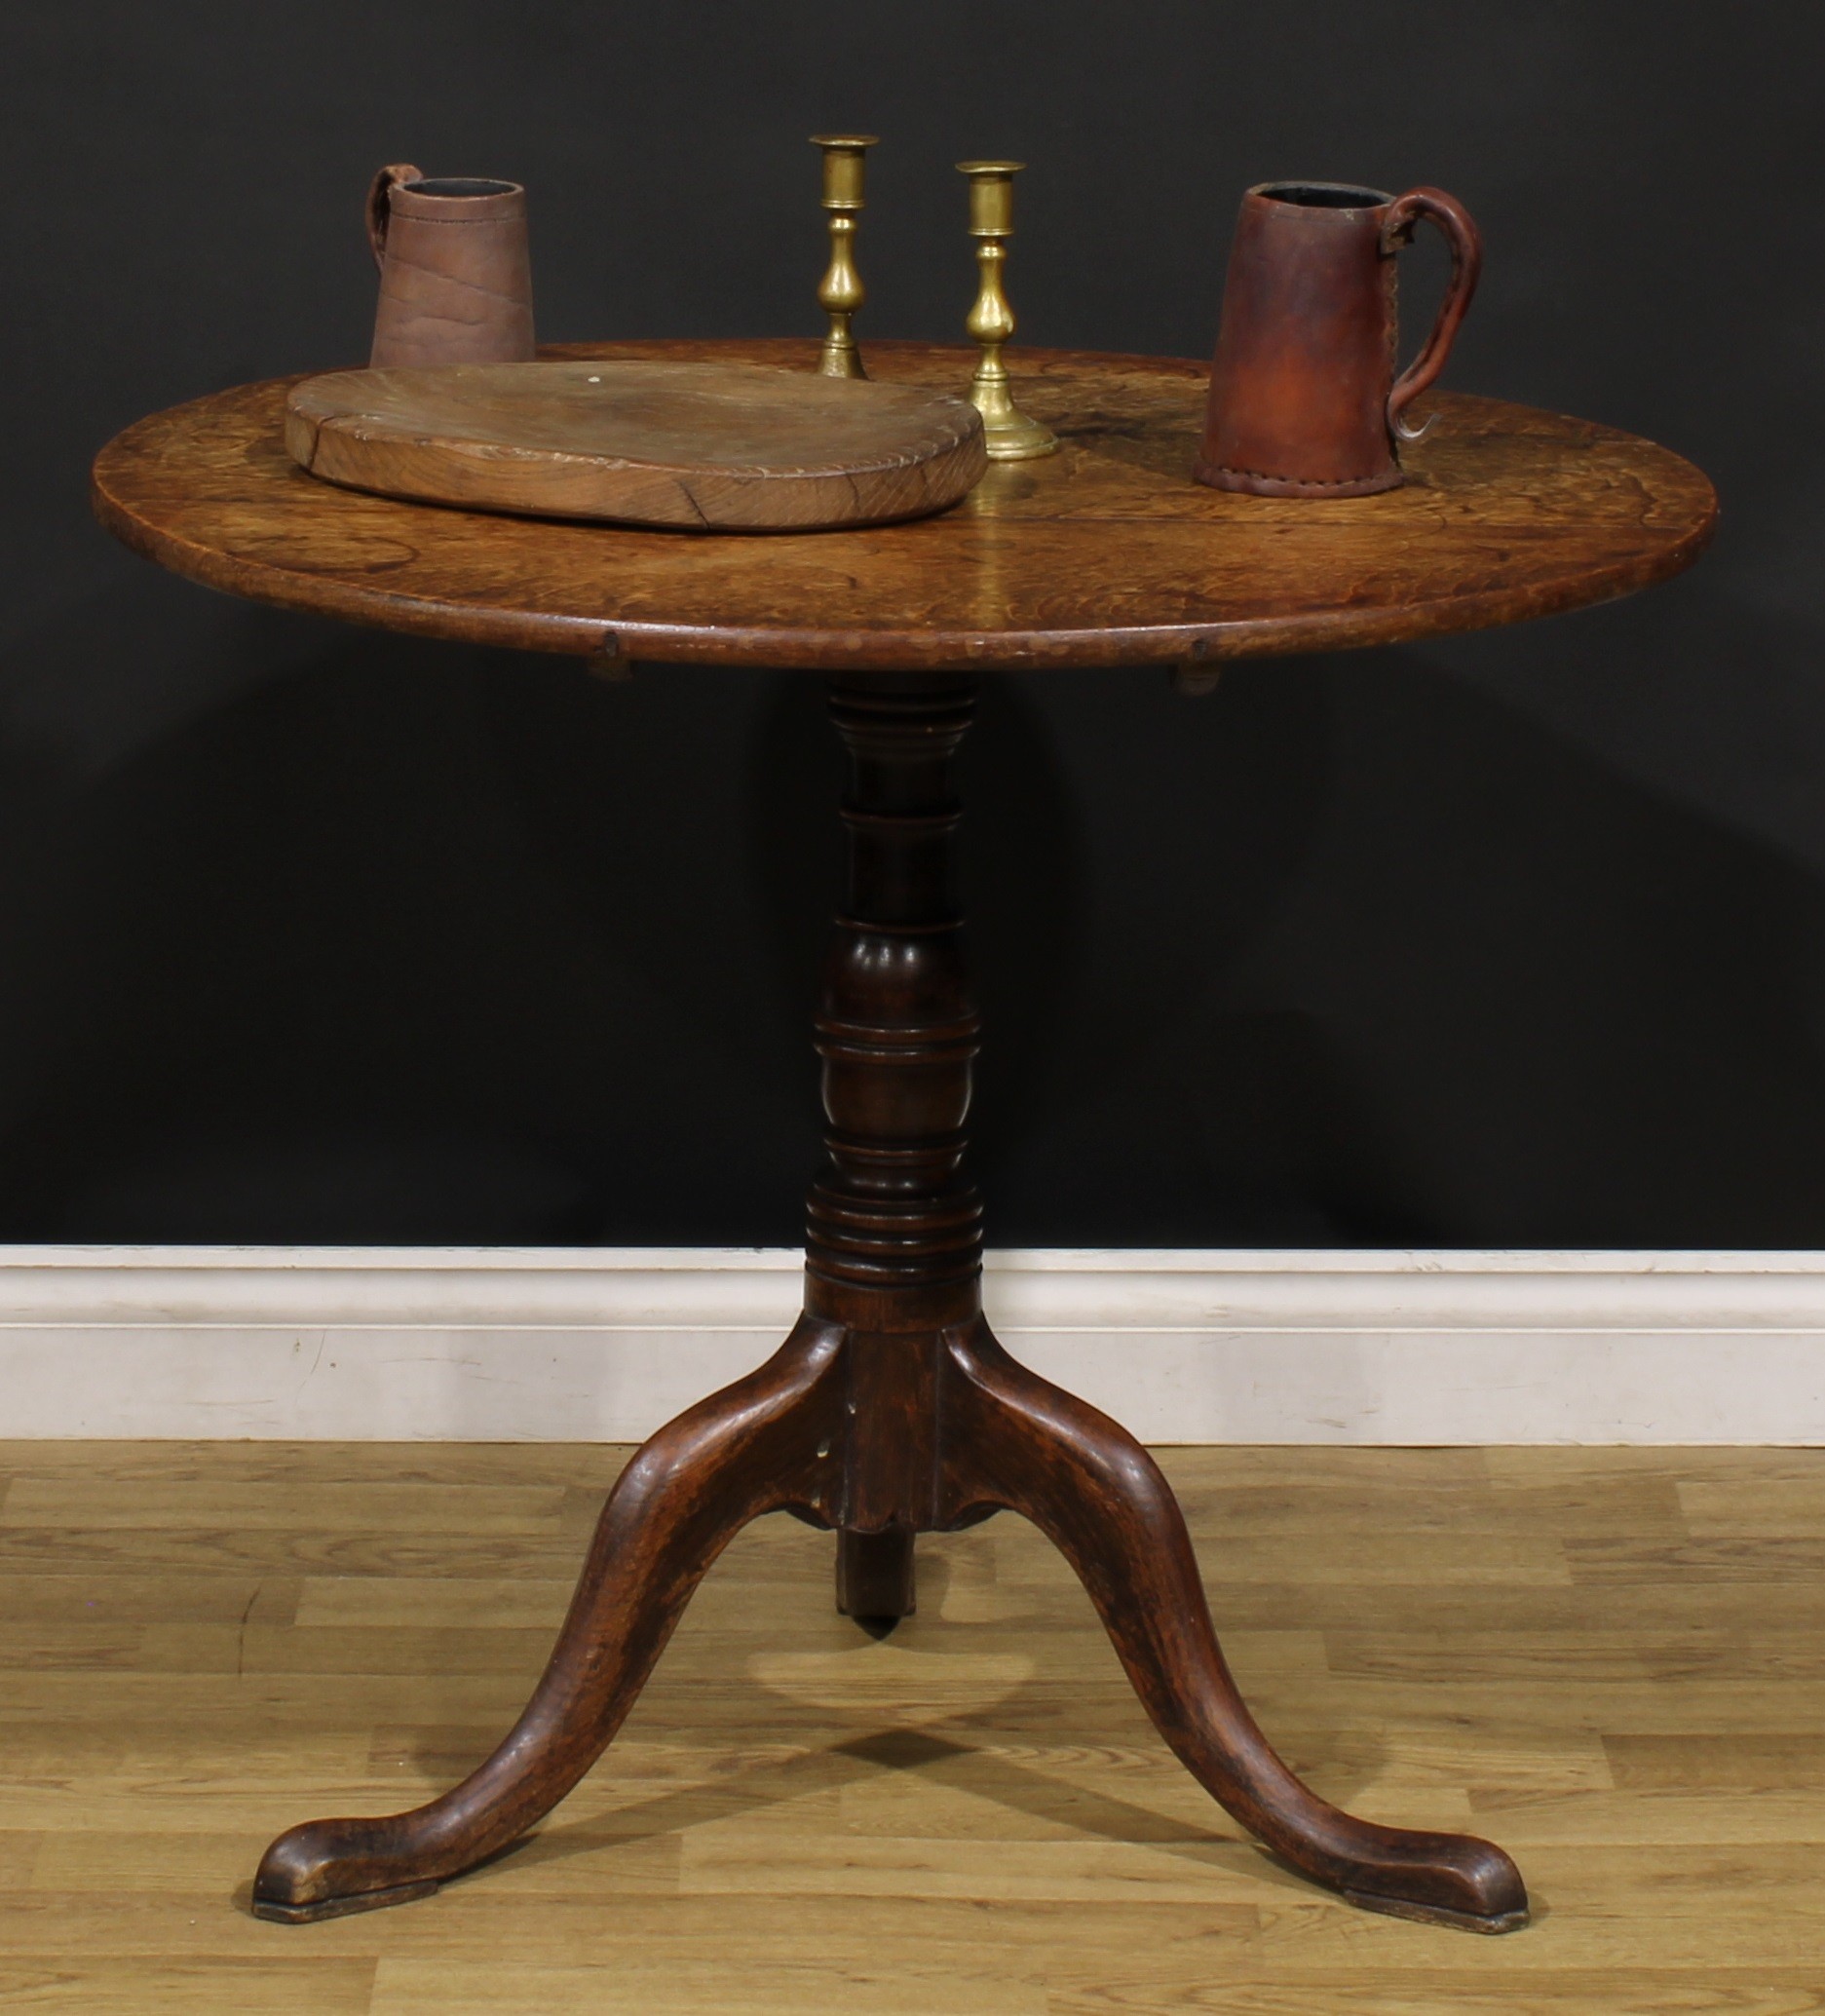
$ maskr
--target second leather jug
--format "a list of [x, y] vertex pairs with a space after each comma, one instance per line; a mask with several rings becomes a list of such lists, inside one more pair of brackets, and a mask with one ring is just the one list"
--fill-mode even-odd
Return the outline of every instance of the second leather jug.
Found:
[[370, 188], [367, 209], [368, 233], [381, 276], [370, 366], [462, 363], [531, 361], [535, 349], [525, 190], [513, 181], [461, 177], [428, 178], [408, 164], [383, 168]]
[[[1402, 482], [1396, 444], [1417, 436], [1402, 417], [1407, 406], [1441, 371], [1475, 286], [1482, 255], [1477, 228], [1461, 204], [1441, 190], [1420, 186], [1396, 198], [1362, 186], [1322, 182], [1276, 182], [1255, 186], [1244, 195], [1228, 271], [1201, 449], [1193, 471], [1198, 480], [1221, 488], [1269, 495], [1316, 498], [1360, 496], [1391, 488]], [[1438, 226], [1451, 248], [1453, 275], [1429, 336], [1414, 362], [1396, 379], [1396, 255], [1422, 218]]]

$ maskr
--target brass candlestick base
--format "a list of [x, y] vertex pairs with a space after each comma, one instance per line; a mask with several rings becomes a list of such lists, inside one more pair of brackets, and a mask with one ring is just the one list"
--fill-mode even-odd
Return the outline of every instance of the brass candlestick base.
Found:
[[866, 295], [854, 262], [853, 246], [858, 216], [864, 206], [865, 150], [878, 142], [875, 136], [855, 135], [814, 135], [811, 142], [822, 150], [822, 208], [826, 210], [831, 251], [830, 262], [817, 295], [830, 322], [817, 367], [820, 375], [860, 380], [867, 376], [850, 325]]
[[1012, 177], [1025, 164], [1004, 160], [958, 163], [959, 171], [970, 177], [970, 231], [975, 241], [980, 291], [967, 321], [967, 329], [983, 351], [968, 396], [983, 417], [987, 453], [993, 460], [1010, 461], [1033, 459], [1053, 453], [1059, 445], [1057, 436], [1015, 406], [1001, 353], [1014, 332], [1015, 322], [1003, 285], [1007, 240], [1012, 236], [1011, 206]]

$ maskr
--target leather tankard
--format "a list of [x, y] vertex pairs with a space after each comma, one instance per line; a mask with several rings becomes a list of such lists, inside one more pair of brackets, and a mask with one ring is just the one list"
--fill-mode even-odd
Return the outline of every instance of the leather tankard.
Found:
[[530, 264], [524, 188], [511, 181], [459, 177], [428, 178], [408, 164], [383, 168], [370, 186], [367, 207], [368, 234], [381, 276], [370, 367], [528, 361], [535, 356]]
[[[1201, 448], [1192, 473], [1202, 482], [1229, 490], [1300, 498], [1357, 497], [1395, 487], [1403, 481], [1396, 447], [1421, 434], [1402, 418], [1408, 404], [1439, 376], [1473, 292], [1482, 259], [1479, 233], [1464, 206], [1439, 189], [1419, 186], [1396, 198], [1365, 187], [1322, 182], [1273, 182], [1250, 188], [1243, 198], [1228, 271]], [[1439, 227], [1451, 250], [1453, 275], [1425, 348], [1397, 380], [1396, 255], [1422, 218]]]

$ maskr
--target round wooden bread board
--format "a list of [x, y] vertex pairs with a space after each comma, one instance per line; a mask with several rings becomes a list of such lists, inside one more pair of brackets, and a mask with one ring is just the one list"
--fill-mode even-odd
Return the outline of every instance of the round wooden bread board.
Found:
[[389, 496], [480, 510], [694, 530], [821, 530], [898, 520], [940, 511], [962, 499], [988, 467], [980, 417], [968, 400], [922, 387], [824, 378], [812, 372], [709, 363], [605, 360], [368, 369], [318, 375], [288, 394], [285, 440], [296, 463], [333, 483]]

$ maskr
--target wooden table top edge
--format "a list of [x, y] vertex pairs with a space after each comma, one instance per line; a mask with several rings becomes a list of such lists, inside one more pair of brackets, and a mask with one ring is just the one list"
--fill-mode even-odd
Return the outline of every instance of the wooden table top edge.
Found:
[[[1688, 530], [1652, 552], [1573, 570], [1542, 584], [1504, 586], [1406, 603], [1202, 622], [1043, 629], [906, 630], [668, 623], [506, 608], [405, 594], [311, 575], [310, 613], [369, 627], [506, 649], [583, 657], [604, 655], [652, 664], [857, 671], [1119, 669], [1330, 652], [1410, 641], [1541, 618], [1617, 599], [1674, 577], [1691, 565], [1715, 535], [1719, 503], [1708, 476], [1676, 451], [1648, 442], [1701, 484], [1709, 503]], [[109, 487], [110, 467], [138, 434], [224, 397], [219, 391], [142, 417], [103, 444], [91, 469], [91, 505], [99, 523], [133, 551], [200, 586], [273, 606], [299, 610], [298, 571], [206, 546], [144, 520]], [[1208, 368], [1195, 360], [1108, 352], [1035, 351], [1025, 360], [1037, 377], [1066, 361], [1194, 378]], [[709, 344], [683, 338], [541, 346], [545, 358], [697, 352]], [[658, 533], [665, 539], [813, 537], [837, 541], [851, 534], [695, 533]], [[228, 390], [275, 394], [321, 373], [305, 371]], [[1630, 440], [1626, 431], [1537, 408], [1515, 407]], [[931, 354], [950, 348], [885, 339], [882, 353]], [[452, 507], [401, 504], [400, 509], [442, 511]]]

